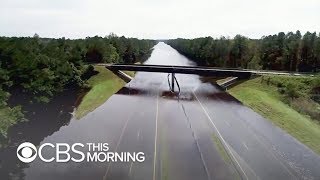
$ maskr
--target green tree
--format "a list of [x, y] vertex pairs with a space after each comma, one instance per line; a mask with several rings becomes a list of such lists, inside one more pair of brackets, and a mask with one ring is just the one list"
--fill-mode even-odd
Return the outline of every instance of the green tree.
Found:
[[250, 61], [252, 57], [250, 57], [249, 52], [249, 42], [248, 38], [245, 37], [240, 35], [236, 35], [234, 39], [231, 47], [229, 63], [229, 67], [233, 67], [236, 68], [240, 67], [243, 68], [247, 68], [247, 65], [249, 61]]

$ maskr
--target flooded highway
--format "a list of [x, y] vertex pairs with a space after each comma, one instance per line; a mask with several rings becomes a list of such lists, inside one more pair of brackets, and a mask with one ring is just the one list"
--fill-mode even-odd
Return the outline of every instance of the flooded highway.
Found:
[[[124, 180], [128, 179], [143, 180], [181, 180], [242, 179], [320, 179], [320, 157], [279, 128], [250, 109], [244, 106], [237, 100], [215, 85], [201, 81], [201, 77], [194, 75], [176, 75], [181, 90], [180, 95], [169, 93], [168, 75], [163, 73], [156, 73], [138, 72], [134, 79], [101, 106], [80, 120], [76, 120], [70, 116], [54, 116], [49, 114], [41, 117], [62, 121], [57, 127], [42, 125], [37, 129], [28, 127], [36, 132], [29, 132], [36, 135], [20, 137], [19, 141], [13, 140], [19, 135], [19, 131], [11, 137], [13, 142], [0, 148], [1, 164], [0, 169], [0, 175], [6, 179], [48, 179], [73, 179], [82, 180], [93, 179]], [[66, 143], [70, 144], [79, 143], [109, 143], [110, 151], [119, 152], [143, 152], [145, 156], [145, 162], [73, 162], [59, 163], [54, 161], [49, 163], [43, 162], [38, 158], [30, 164], [19, 163], [16, 154], [16, 148], [22, 141], [29, 141], [37, 146], [47, 143]], [[144, 64], [195, 66], [194, 63], [163, 42], [155, 46], [150, 58]], [[44, 157], [53, 157], [55, 152], [52, 147], [43, 152]]]

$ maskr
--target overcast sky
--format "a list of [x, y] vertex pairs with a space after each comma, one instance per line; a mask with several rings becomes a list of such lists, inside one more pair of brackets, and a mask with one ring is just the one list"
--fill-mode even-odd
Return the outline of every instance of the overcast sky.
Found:
[[259, 38], [264, 35], [273, 34], [282, 31], [286, 32], [299, 30], [303, 33], [307, 31], [320, 31], [320, 0], [0, 0], [0, 36], [33, 36], [36, 32], [42, 37], [55, 37], [82, 38], [95, 35], [104, 36], [112, 32], [118, 35], [124, 35], [130, 37], [159, 39], [176, 38], [178, 37], [189, 38], [208, 36], [218, 37], [223, 36], [233, 37], [237, 34], [241, 34], [253, 38]]

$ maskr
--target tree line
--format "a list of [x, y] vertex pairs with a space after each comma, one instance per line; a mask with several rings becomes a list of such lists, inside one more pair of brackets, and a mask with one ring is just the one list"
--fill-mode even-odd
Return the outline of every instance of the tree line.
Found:
[[184, 55], [197, 62], [199, 65], [232, 68], [259, 69], [268, 70], [293, 71], [306, 72], [315, 72], [320, 70], [320, 34], [307, 32], [303, 35], [299, 31], [286, 33], [282, 32], [274, 35], [264, 36], [260, 39], [251, 39], [241, 35], [237, 35], [232, 39], [221, 37], [217, 39], [210, 37], [191, 39], [178, 39], [168, 40], [167, 43]]
[[63, 38], [57, 39], [41, 38], [36, 34], [32, 37], [0, 37], [0, 115], [1, 121], [6, 121], [4, 117], [7, 118], [8, 123], [0, 123], [0, 132], [4, 129], [3, 124], [8, 124], [16, 122], [12, 119], [12, 115], [20, 115], [18, 107], [10, 108], [7, 103], [11, 92], [18, 89], [22, 93], [30, 95], [30, 101], [37, 102], [48, 102], [56, 94], [62, 91], [66, 88], [78, 88], [86, 87], [86, 81], [92, 73], [94, 68], [90, 63], [133, 63], [144, 60], [151, 52], [151, 48], [155, 45], [155, 41], [151, 40], [141, 40], [134, 38], [119, 37], [114, 34], [104, 37], [97, 36], [89, 38], [72, 40]]

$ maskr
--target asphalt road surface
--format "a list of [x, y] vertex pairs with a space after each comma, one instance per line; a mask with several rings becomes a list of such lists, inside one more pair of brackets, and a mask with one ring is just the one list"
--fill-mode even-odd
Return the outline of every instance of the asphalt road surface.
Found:
[[[110, 151], [123, 152], [145, 152], [145, 162], [102, 163], [94, 162], [45, 163], [37, 159], [23, 168], [23, 179], [75, 179], [80, 180], [97, 179], [120, 180], [124, 179], [147, 180], [190, 180], [231, 179], [320, 179], [320, 157], [286, 133], [250, 109], [244, 106], [234, 98], [214, 85], [202, 82], [200, 77], [195, 75], [176, 75], [182, 91], [179, 96], [171, 94], [168, 90], [167, 74], [139, 72], [132, 81], [96, 110], [80, 120], [71, 120], [70, 123], [44, 139], [40, 144], [48, 143], [109, 143]], [[162, 42], [155, 46], [152, 54], [146, 64], [176, 65], [188, 66], [194, 64], [169, 46]], [[53, 153], [48, 150], [45, 156]]]

